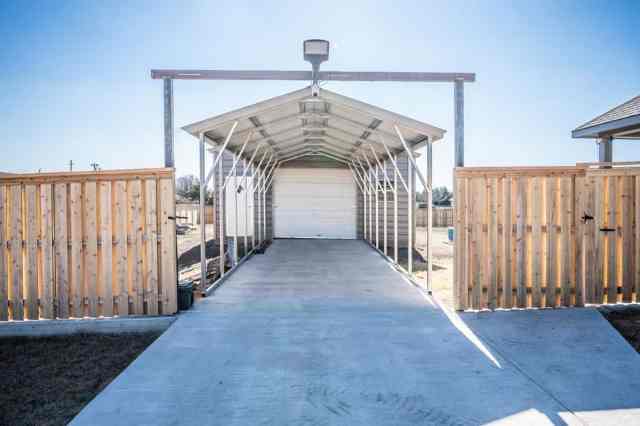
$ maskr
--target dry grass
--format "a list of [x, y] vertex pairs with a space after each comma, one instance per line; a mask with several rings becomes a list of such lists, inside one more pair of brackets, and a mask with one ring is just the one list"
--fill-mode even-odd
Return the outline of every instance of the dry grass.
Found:
[[12, 338], [0, 339], [0, 425], [65, 425], [96, 395], [136, 358], [140, 353], [158, 337], [160, 333], [96, 335], [77, 335], [36, 338]]

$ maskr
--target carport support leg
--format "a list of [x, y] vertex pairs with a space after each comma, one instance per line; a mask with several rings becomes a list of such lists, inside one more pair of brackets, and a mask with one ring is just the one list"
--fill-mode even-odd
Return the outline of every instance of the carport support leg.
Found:
[[[239, 252], [238, 247], [238, 187], [238, 183], [237, 174], [236, 170], [233, 171], [234, 175], [234, 254], [233, 263], [234, 267], [237, 264]], [[234, 162], [238, 161], [237, 155], [234, 153]]]
[[378, 168], [376, 165], [375, 172], [375, 184], [374, 188], [375, 190], [375, 218], [376, 222], [375, 231], [375, 244], [377, 249], [379, 249], [379, 195], [378, 184], [379, 180], [378, 173]]
[[[398, 174], [396, 169], [394, 167], [394, 259], [397, 264], [399, 259], [398, 256]], [[396, 162], [396, 156], [394, 155], [393, 161]]]
[[[218, 174], [219, 180], [218, 184], [219, 206], [219, 254], [220, 266], [219, 264], [221, 278], [225, 273], [225, 254], [224, 245], [225, 239], [224, 230], [224, 218], [225, 220], [224, 212], [225, 194], [222, 187], [224, 179], [223, 170], [223, 162], [222, 160], [218, 162]], [[220, 156], [222, 156], [224, 152], [220, 152]]]
[[200, 276], [201, 288], [205, 289], [207, 284], [206, 279], [207, 275], [206, 246], [205, 206], [206, 198], [205, 169], [205, 138], [204, 133], [200, 133], [199, 150], [199, 167], [200, 181], [199, 198], [200, 206], [199, 204], [200, 228], [200, 263], [201, 271]]
[[432, 272], [433, 268], [432, 259], [433, 256], [432, 251], [432, 237], [433, 215], [432, 177], [432, 167], [433, 163], [432, 142], [430, 138], [427, 142], [427, 183], [428, 187], [427, 194], [427, 237], [426, 242], [427, 262], [426, 285], [427, 292], [432, 292]]
[[[408, 266], [407, 270], [411, 275], [413, 272], [413, 224], [414, 226], [413, 217], [413, 203], [414, 205], [413, 194], [414, 190], [413, 188], [414, 182], [413, 173], [413, 166], [411, 161], [408, 161], [408, 192], [407, 196], [408, 208], [408, 220], [407, 225], [408, 243], [407, 254], [408, 262]], [[407, 155], [413, 155], [408, 150]]]
[[248, 235], [247, 237], [248, 231], [248, 200], [247, 193], [248, 195], [246, 180], [247, 182], [247, 170], [248, 164], [246, 158], [243, 161], [243, 183], [242, 183], [244, 195], [244, 211], [245, 213], [243, 230], [244, 238], [244, 242], [243, 257], [248, 254]]
[[[388, 208], [387, 201], [387, 191], [388, 189], [386, 180], [384, 184], [383, 201], [383, 246], [383, 250], [385, 255], [387, 255], [387, 206]], [[384, 168], [386, 173], [386, 159], [383, 163]]]

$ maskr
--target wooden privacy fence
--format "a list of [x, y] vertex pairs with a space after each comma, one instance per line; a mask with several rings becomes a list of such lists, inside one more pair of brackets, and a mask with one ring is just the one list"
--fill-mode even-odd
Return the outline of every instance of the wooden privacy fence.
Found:
[[[454, 207], [440, 207], [434, 206], [432, 210], [432, 216], [433, 222], [432, 226], [437, 227], [446, 227], [454, 225]], [[416, 209], [416, 226], [427, 226], [427, 213], [428, 209], [425, 207], [421, 207]]]
[[490, 308], [582, 306], [586, 303], [640, 302], [640, 168], [620, 168], [596, 169], [585, 166], [572, 167], [518, 168], [456, 168], [456, 234], [454, 294], [457, 309], [477, 309]]
[[174, 178], [172, 169], [133, 170], [16, 175], [0, 178], [0, 320], [110, 316], [136, 314], [171, 314], [176, 312], [176, 255]]
[[[200, 208], [199, 204], [191, 203], [180, 203], [176, 205], [176, 216], [178, 217], [177, 222], [181, 224], [197, 225], [200, 224]], [[205, 205], [205, 224], [215, 224], [214, 217], [214, 205]]]

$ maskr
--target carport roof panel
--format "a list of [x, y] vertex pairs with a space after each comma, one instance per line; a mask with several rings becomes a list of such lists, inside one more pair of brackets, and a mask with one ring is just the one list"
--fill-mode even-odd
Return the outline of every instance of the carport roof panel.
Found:
[[[398, 152], [403, 150], [393, 126], [398, 125], [407, 143], [414, 148], [420, 147], [428, 138], [435, 142], [443, 138], [445, 130], [423, 122], [323, 89], [314, 97], [310, 87], [302, 89], [263, 101], [185, 126], [184, 130], [196, 137], [204, 133], [209, 143], [215, 146], [223, 142], [235, 122], [239, 122], [226, 148], [237, 152], [251, 133], [250, 139], [245, 150], [246, 158], [262, 143], [267, 143], [281, 159], [289, 152], [296, 152], [308, 145], [323, 143], [328, 151], [342, 154], [357, 151], [362, 144], [370, 141], [377, 142], [382, 138], [392, 151]], [[373, 143], [372, 147], [383, 156], [385, 150], [377, 143]]]

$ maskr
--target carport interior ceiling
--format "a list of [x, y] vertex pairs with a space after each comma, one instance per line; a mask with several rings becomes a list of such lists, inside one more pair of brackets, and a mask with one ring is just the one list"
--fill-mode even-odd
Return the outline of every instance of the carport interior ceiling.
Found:
[[443, 138], [445, 130], [324, 89], [315, 90], [310, 87], [295, 91], [185, 126], [184, 130], [198, 138], [203, 134], [206, 142], [217, 150], [227, 142], [226, 149], [240, 155], [249, 160], [256, 150], [266, 150], [274, 156], [279, 165], [290, 160], [306, 157], [319, 156], [342, 162], [349, 162], [360, 155], [371, 156], [374, 151], [380, 160], [386, 159], [388, 155], [385, 145], [391, 154], [404, 152], [400, 134], [412, 150], [419, 148], [429, 140], [435, 142]]

